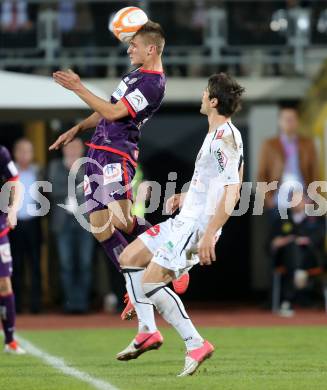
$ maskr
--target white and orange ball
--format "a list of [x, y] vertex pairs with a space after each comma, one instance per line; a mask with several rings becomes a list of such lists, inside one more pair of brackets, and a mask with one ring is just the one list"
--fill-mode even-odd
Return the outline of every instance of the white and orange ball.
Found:
[[123, 8], [116, 13], [111, 19], [109, 23], [109, 29], [120, 41], [124, 42], [128, 42], [132, 37], [148, 20], [148, 18], [145, 12], [139, 8], [131, 6]]

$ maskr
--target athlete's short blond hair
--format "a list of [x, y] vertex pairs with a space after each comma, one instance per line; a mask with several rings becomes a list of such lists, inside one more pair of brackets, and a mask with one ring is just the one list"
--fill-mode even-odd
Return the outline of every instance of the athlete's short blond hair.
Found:
[[165, 39], [163, 30], [160, 24], [150, 20], [145, 24], [135, 33], [134, 37], [137, 36], [141, 36], [144, 40], [146, 44], [152, 44], [156, 46], [158, 55], [162, 54], [165, 43]]

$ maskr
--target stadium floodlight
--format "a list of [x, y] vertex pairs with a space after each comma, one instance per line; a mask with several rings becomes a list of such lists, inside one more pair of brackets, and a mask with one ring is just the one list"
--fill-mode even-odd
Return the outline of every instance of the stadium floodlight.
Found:
[[310, 17], [309, 13], [304, 10], [301, 10], [303, 11], [299, 13], [296, 20], [297, 27], [301, 32], [305, 32], [309, 30], [310, 28]]
[[[295, 70], [300, 73], [304, 73], [305, 55], [305, 48], [309, 46], [311, 38], [311, 9], [305, 8], [297, 6], [287, 9], [277, 9], [272, 15], [270, 26], [271, 30], [286, 37], [289, 46], [293, 48]], [[327, 12], [326, 14], [326, 32], [327, 30]]]
[[302, 46], [306, 46], [310, 44], [311, 33], [310, 28], [311, 30], [311, 19], [310, 21], [311, 14], [310, 10], [305, 8], [297, 7], [289, 10], [288, 12], [290, 24], [290, 28], [289, 35], [290, 40], [293, 40]]
[[272, 31], [277, 32], [281, 34], [286, 34], [288, 27], [287, 10], [283, 9], [277, 9], [272, 15], [271, 21], [270, 23], [270, 27]]
[[323, 11], [320, 14], [317, 25], [317, 30], [318, 32], [324, 34], [322, 33], [327, 33], [327, 9]]
[[[311, 24], [310, 17], [311, 15], [309, 10], [304, 8], [298, 7], [288, 9], [279, 9], [275, 11], [272, 15], [270, 23], [270, 29], [273, 31], [281, 34], [288, 37], [289, 41], [295, 38], [301, 39], [302, 44], [307, 43], [308, 45], [310, 38], [310, 30]], [[326, 18], [321, 21], [321, 26], [323, 22], [327, 32], [327, 11], [326, 9], [324, 16]]]

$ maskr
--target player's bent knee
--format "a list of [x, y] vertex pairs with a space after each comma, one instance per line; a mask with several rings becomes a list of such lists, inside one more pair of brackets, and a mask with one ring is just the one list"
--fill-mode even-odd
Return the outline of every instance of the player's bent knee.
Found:
[[126, 218], [126, 223], [124, 223], [120, 221], [114, 220], [114, 224], [115, 228], [116, 228], [128, 234], [130, 234], [133, 229], [134, 223], [134, 218], [132, 217], [128, 217], [130, 218]]
[[103, 230], [98, 228], [91, 225], [91, 232], [96, 240], [99, 242], [101, 242], [105, 241], [110, 238], [113, 234], [115, 229], [114, 230], [114, 226], [110, 223], [110, 225]]
[[110, 238], [113, 234], [115, 230], [113, 223], [111, 214], [107, 210], [101, 210], [90, 213], [90, 228], [91, 232], [97, 241], [102, 242]]
[[122, 267], [137, 267], [146, 268], [149, 264], [153, 255], [149, 250], [139, 238], [136, 239], [124, 249], [120, 256], [119, 260]]

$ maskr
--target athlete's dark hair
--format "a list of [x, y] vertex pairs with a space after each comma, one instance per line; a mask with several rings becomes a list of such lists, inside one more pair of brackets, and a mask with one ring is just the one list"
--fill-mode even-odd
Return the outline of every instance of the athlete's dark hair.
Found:
[[214, 99], [215, 97], [218, 101], [217, 110], [219, 114], [224, 116], [229, 117], [241, 108], [241, 97], [245, 89], [241, 86], [230, 76], [224, 73], [220, 73], [212, 75], [209, 79], [208, 84], [209, 99]]
[[135, 34], [133, 37], [138, 36], [142, 36], [148, 45], [149, 44], [154, 44], [157, 48], [157, 52], [159, 55], [162, 53], [165, 43], [165, 38], [163, 30], [160, 24], [154, 22], [150, 20], [142, 26]]
[[279, 110], [280, 112], [284, 110], [291, 110], [299, 114], [299, 111], [298, 102], [291, 102], [287, 101], [289, 102], [281, 102], [279, 105]]

